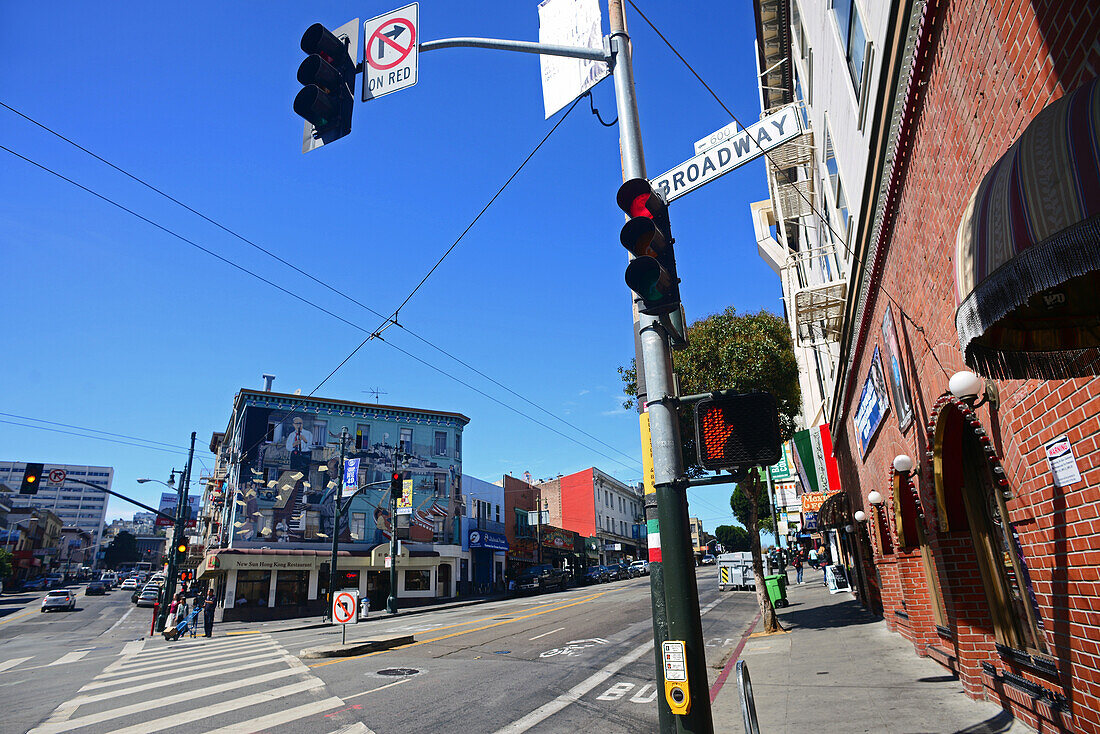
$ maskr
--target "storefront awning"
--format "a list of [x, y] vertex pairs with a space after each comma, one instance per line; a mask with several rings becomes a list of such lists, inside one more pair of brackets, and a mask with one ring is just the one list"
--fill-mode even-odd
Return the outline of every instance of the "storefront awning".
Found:
[[821, 505], [817, 513], [818, 526], [822, 528], [835, 527], [841, 527], [852, 522], [847, 494], [843, 492], [838, 492], [828, 496]]
[[956, 325], [966, 363], [981, 374], [999, 378], [1033, 378], [1056, 379], [1100, 375], [1100, 197], [1100, 88], [1095, 79], [1044, 108], [979, 183], [964, 213], [957, 233], [955, 271], [957, 308]]

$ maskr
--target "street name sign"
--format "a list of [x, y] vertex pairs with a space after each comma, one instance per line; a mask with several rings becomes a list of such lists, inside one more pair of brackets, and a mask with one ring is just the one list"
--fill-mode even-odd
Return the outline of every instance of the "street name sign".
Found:
[[[702, 152], [661, 175], [650, 180], [654, 189], [660, 191], [666, 201], [670, 202], [718, 178], [799, 135], [802, 131], [796, 108], [791, 106], [763, 119], [746, 129], [730, 133], [728, 137], [721, 137], [723, 128], [695, 144], [697, 149], [704, 143]], [[710, 147], [704, 147], [712, 140], [719, 141]]]
[[367, 101], [414, 86], [418, 77], [418, 50], [419, 46], [418, 3], [410, 4], [368, 20], [364, 24], [364, 77], [362, 85], [362, 101]]
[[333, 598], [332, 613], [332, 619], [338, 624], [344, 625], [358, 622], [358, 591], [348, 590], [344, 590], [336, 593]]

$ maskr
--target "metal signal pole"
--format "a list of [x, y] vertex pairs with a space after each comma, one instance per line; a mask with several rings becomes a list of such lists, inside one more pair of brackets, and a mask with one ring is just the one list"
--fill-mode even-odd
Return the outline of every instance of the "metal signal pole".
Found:
[[[344, 427], [341, 434], [340, 443], [341, 450], [340, 454], [341, 458], [338, 473], [336, 490], [333, 501], [333, 522], [331, 546], [329, 590], [328, 608], [331, 612], [334, 595], [337, 591], [336, 587], [338, 575], [337, 569], [339, 528], [341, 516], [341, 502], [344, 488], [345, 456], [347, 442], [349, 437], [347, 427]], [[335, 620], [330, 620], [330, 623], [335, 623]]]
[[[646, 407], [649, 417], [662, 560], [661, 567], [669, 640], [683, 641], [690, 699], [688, 713], [676, 715], [666, 714], [667, 702], [660, 702], [661, 729], [666, 732], [671, 717], [673, 730], [679, 732], [713, 732], [713, 727], [693, 553], [690, 548], [686, 490], [679, 482], [682, 474], [678, 408], [673, 382], [669, 335], [659, 318], [639, 313], [637, 321], [646, 386]], [[633, 77], [630, 39], [626, 29], [621, 0], [608, 0], [613, 73], [619, 124], [623, 180], [647, 179]], [[664, 640], [654, 639], [658, 649]], [[659, 669], [660, 676], [663, 682], [663, 669]], [[655, 624], [655, 635], [661, 634]]]

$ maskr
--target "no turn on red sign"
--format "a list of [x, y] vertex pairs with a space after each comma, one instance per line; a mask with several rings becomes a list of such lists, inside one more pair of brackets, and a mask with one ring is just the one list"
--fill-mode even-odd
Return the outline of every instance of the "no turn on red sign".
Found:
[[333, 598], [332, 615], [332, 619], [338, 624], [358, 623], [358, 592], [345, 590], [336, 593]]
[[419, 34], [418, 23], [418, 3], [413, 3], [368, 20], [364, 24], [364, 77], [362, 87], [362, 100], [366, 101], [413, 86], [417, 83]]

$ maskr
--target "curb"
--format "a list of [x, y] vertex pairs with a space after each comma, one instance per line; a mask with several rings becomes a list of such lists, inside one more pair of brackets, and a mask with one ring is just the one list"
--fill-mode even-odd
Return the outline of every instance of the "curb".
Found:
[[309, 659], [353, 656], [371, 652], [389, 649], [413, 643], [415, 640], [413, 635], [393, 635], [374, 640], [369, 640], [362, 642], [343, 645], [336, 645], [302, 649], [297, 657]]

